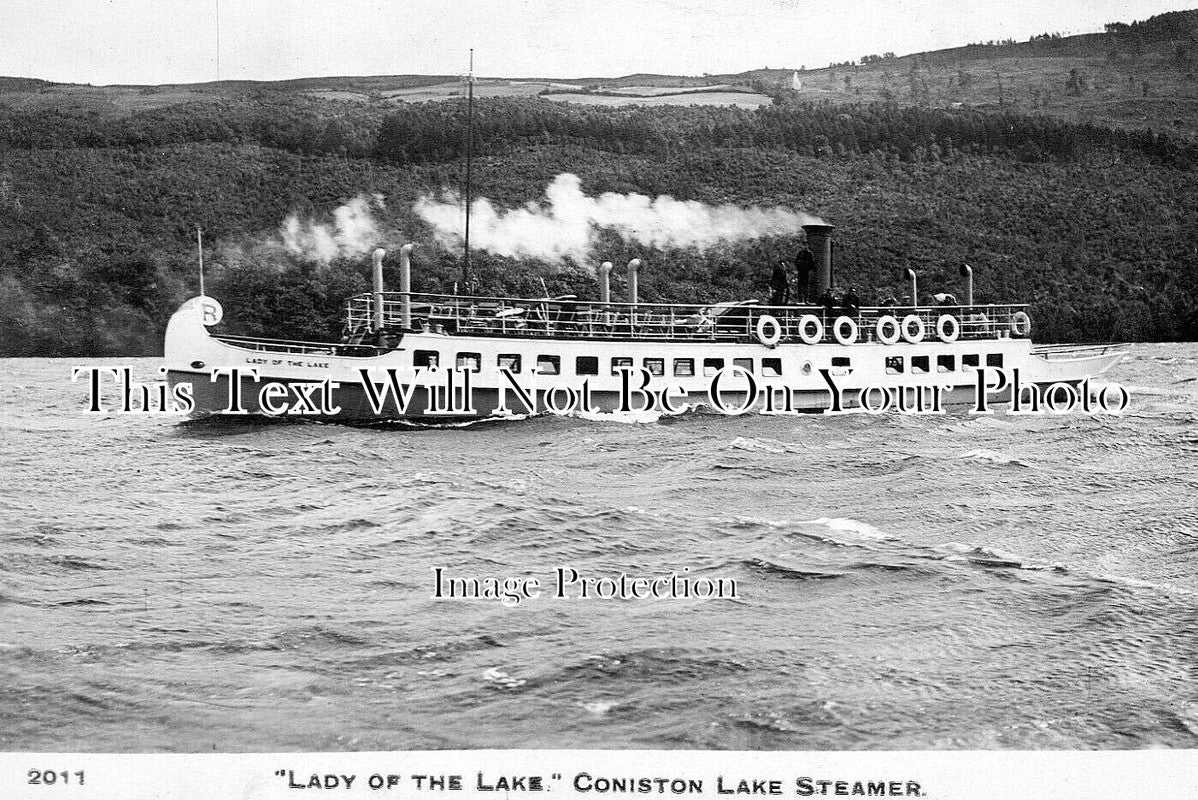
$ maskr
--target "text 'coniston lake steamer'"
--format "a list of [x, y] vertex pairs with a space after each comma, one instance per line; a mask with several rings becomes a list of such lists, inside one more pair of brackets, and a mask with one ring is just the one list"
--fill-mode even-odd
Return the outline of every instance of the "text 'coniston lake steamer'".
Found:
[[216, 413], [284, 415], [353, 422], [397, 420], [442, 421], [546, 413], [656, 412], [670, 415], [699, 406], [730, 414], [864, 411], [935, 412], [954, 404], [1014, 401], [1027, 410], [1087, 407], [1094, 394], [1088, 381], [1116, 364], [1124, 354], [1112, 345], [1033, 345], [1025, 306], [974, 304], [971, 269], [963, 265], [964, 302], [939, 294], [935, 305], [920, 305], [915, 273], [907, 271], [912, 284], [909, 304], [862, 307], [850, 296], [832, 304], [831, 225], [806, 225], [805, 231], [813, 253], [813, 283], [797, 305], [762, 304], [754, 300], [720, 302], [699, 306], [639, 302], [637, 259], [628, 264], [628, 302], [611, 301], [609, 262], [599, 267], [599, 297], [591, 302], [573, 297], [507, 298], [411, 292], [411, 244], [399, 250], [399, 292], [383, 291], [384, 250], [374, 252], [374, 291], [348, 300], [344, 333], [339, 342], [300, 342], [211, 333], [223, 315], [218, 301], [202, 295], [185, 302], [169, 321], [164, 349], [171, 386], [189, 383], [196, 416]]

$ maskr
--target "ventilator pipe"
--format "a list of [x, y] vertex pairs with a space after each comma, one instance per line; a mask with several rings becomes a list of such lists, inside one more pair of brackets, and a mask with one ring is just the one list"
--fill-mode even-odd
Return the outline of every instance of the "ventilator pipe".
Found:
[[907, 268], [905, 271], [905, 277], [909, 277], [911, 281], [911, 300], [913, 306], [918, 306], [917, 276], [913, 269]]
[[383, 297], [384, 286], [383, 281], [383, 261], [386, 251], [380, 247], [373, 251], [373, 303], [374, 309], [373, 331], [377, 333], [383, 328], [384, 320]]
[[410, 254], [415, 244], [409, 243], [400, 248], [400, 281], [401, 303], [401, 313], [400, 317], [401, 329], [406, 330], [411, 329], [411, 277]]
[[605, 261], [599, 266], [600, 288], [600, 303], [607, 305], [610, 301], [610, 275], [613, 265], [611, 261]]
[[973, 272], [971, 267], [967, 264], [960, 265], [960, 275], [966, 279], [966, 290], [965, 295], [966, 301], [966, 305], [972, 307], [974, 302], [973, 297]]
[[638, 299], [638, 271], [642, 263], [639, 258], [634, 258], [629, 262], [628, 267], [629, 272], [628, 277], [628, 281], [629, 301], [631, 305], [636, 306]]

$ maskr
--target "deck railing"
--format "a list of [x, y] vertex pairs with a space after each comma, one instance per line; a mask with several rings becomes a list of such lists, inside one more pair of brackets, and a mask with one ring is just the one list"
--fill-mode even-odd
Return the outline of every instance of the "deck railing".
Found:
[[370, 356], [385, 352], [386, 348], [367, 343], [353, 344], [274, 339], [224, 334], [215, 336], [218, 340], [237, 347], [251, 350], [292, 355], [318, 356], [323, 355], [356, 356]]
[[1033, 351], [1035, 355], [1050, 361], [1092, 357], [1123, 352], [1127, 344], [1117, 343], [1086, 343], [1081, 344], [1046, 344], [1036, 345]]
[[[1011, 336], [1014, 315], [1027, 309], [1025, 304], [842, 308], [817, 306], [769, 306], [750, 301], [701, 305], [646, 303], [605, 303], [569, 299], [507, 298], [409, 293], [412, 328], [472, 335], [497, 335], [529, 338], [700, 341], [756, 341], [758, 320], [765, 314], [776, 318], [783, 342], [800, 342], [800, 321], [809, 314], [820, 320], [824, 328], [822, 341], [836, 341], [832, 327], [839, 318], [846, 315], [858, 325], [857, 341], [874, 341], [878, 319], [889, 315], [901, 322], [912, 314], [924, 322], [924, 339], [937, 339], [937, 323], [942, 315], [951, 315], [957, 320], [960, 339], [996, 339]], [[374, 322], [374, 296], [364, 293], [347, 300], [347, 328], [351, 336], [369, 333]], [[386, 328], [399, 329], [404, 293], [388, 292], [383, 294], [383, 321]]]

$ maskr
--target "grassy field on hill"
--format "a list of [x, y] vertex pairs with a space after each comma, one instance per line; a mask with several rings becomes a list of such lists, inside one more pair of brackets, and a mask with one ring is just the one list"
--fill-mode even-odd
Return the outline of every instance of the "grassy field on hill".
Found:
[[[924, 291], [958, 291], [957, 264], [974, 265], [979, 302], [1029, 301], [1040, 341], [1198, 339], [1198, 148], [1189, 39], [1198, 28], [1192, 13], [1138, 39], [1121, 29], [1093, 37], [976, 46], [803, 73], [799, 92], [787, 90], [791, 70], [674, 81], [660, 76], [630, 76], [609, 86], [753, 85], [774, 95], [774, 104], [756, 110], [705, 107], [601, 108], [557, 103], [527, 90], [478, 102], [474, 192], [505, 208], [539, 200], [554, 175], [575, 172], [587, 194], [636, 192], [716, 203], [788, 207], [818, 215], [838, 226], [838, 282], [855, 285], [866, 300], [902, 291], [899, 268], [916, 267]], [[386, 197], [384, 245], [417, 241], [416, 289], [451, 290], [461, 254], [439, 248], [411, 208], [418, 197], [462, 186], [463, 100], [411, 103], [398, 100], [447, 85], [445, 77], [403, 76], [164, 87], [70, 87], [0, 78], [0, 355], [148, 355], [160, 352], [163, 327], [176, 304], [195, 292], [195, 225], [204, 227], [210, 292], [223, 301], [228, 321], [243, 332], [318, 339], [336, 333], [342, 298], [367, 286], [365, 258], [307, 262], [277, 245], [284, 218], [327, 220], [331, 210], [360, 194]], [[773, 261], [792, 255], [800, 233], [694, 251], [645, 251], [607, 235], [595, 259], [643, 258], [642, 297], [666, 301], [763, 297]], [[482, 290], [540, 294], [542, 278], [551, 290], [593, 297], [597, 289], [585, 265], [556, 265], [475, 254]]]

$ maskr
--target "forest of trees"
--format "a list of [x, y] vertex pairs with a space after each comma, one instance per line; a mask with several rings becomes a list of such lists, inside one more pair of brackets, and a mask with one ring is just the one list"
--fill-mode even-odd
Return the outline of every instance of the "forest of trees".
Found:
[[[568, 105], [537, 97], [483, 99], [475, 104], [476, 193], [508, 208], [537, 200], [555, 174], [575, 172], [588, 192], [637, 192], [717, 203], [782, 205], [819, 215], [838, 225], [839, 267], [867, 294], [892, 291], [900, 268], [916, 265], [930, 285], [952, 285], [959, 262], [975, 265], [979, 295], [996, 302], [1027, 300], [1043, 340], [1173, 340], [1198, 338], [1198, 249], [1198, 144], [1181, 134], [1071, 122], [1004, 109], [945, 109], [878, 103], [802, 102], [780, 91], [773, 104], [756, 109], [675, 106], [610, 108]], [[228, 320], [244, 332], [317, 339], [337, 332], [343, 298], [366, 287], [365, 259], [317, 264], [265, 245], [289, 214], [319, 220], [356, 194], [385, 196], [389, 246], [401, 238], [419, 242], [417, 289], [450, 290], [459, 273], [459, 254], [439, 248], [411, 209], [416, 197], [461, 188], [466, 108], [461, 100], [418, 104], [356, 103], [254, 89], [152, 110], [118, 114], [60, 108], [30, 110], [0, 105], [0, 355], [133, 355], [160, 352], [162, 331], [173, 307], [195, 290], [195, 227], [204, 228], [211, 289], [225, 304]], [[772, 262], [793, 253], [799, 234], [720, 247], [707, 252], [635, 250], [614, 236], [605, 237], [603, 259], [645, 258], [642, 294], [648, 299], [685, 301], [760, 296]], [[479, 253], [475, 256], [482, 291], [540, 292], [542, 278], [553, 290], [591, 296], [596, 285], [582, 264], [566, 269]], [[1176, 23], [1166, 14], [1149, 29], [1137, 22], [1112, 35], [1144, 35]]]
[[[546, 102], [538, 98], [492, 98], [475, 102], [475, 153], [496, 154], [521, 143], [581, 144], [617, 154], [657, 155], [671, 148], [756, 147], [785, 149], [811, 156], [889, 154], [903, 160], [918, 160], [946, 153], [1005, 155], [1027, 161], [1076, 160], [1093, 153], [1108, 152], [1140, 156], [1157, 165], [1188, 169], [1198, 166], [1198, 145], [1165, 132], [1078, 124], [1018, 113], [902, 106], [892, 102], [848, 104], [801, 102], [784, 99], [756, 110], [708, 106], [671, 106], [616, 109]], [[0, 107], [0, 149], [112, 148], [129, 151], [183, 144], [257, 145], [305, 155], [335, 155], [350, 158], [375, 157], [398, 164], [450, 162], [464, 157], [465, 102], [455, 101], [414, 105], [385, 113], [357, 103], [270, 97], [183, 104], [126, 118], [65, 111], [20, 112]]]
[[1106, 33], [1126, 37], [1133, 37], [1151, 41], [1182, 41], [1195, 39], [1195, 15], [1193, 11], [1179, 11], [1160, 14], [1142, 21], [1135, 21], [1131, 23], [1113, 22], [1105, 26]]

